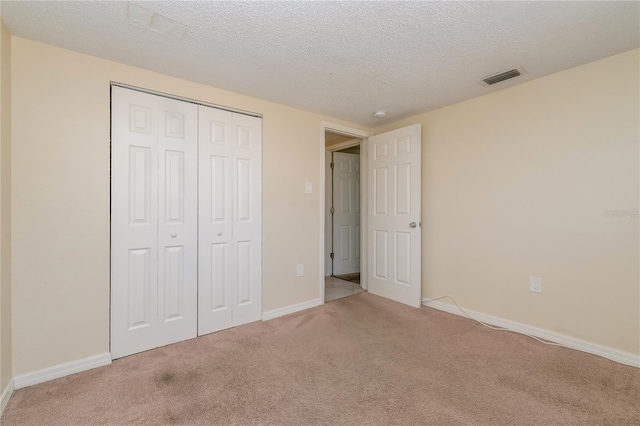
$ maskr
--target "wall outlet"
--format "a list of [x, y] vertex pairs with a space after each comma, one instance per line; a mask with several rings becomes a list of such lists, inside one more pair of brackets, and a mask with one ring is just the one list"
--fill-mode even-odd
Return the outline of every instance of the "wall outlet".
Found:
[[541, 277], [538, 277], [530, 276], [530, 290], [531, 292], [540, 293], [542, 292], [542, 282]]
[[298, 264], [297, 267], [297, 276], [300, 277], [304, 276], [304, 265], [302, 264]]
[[305, 190], [306, 194], [311, 194], [312, 192], [312, 184], [311, 182], [307, 182], [305, 185]]

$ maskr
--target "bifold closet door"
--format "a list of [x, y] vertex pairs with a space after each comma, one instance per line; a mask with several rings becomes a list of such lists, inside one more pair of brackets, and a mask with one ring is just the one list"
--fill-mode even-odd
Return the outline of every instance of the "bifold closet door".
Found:
[[262, 138], [261, 119], [208, 107], [199, 106], [199, 263], [198, 334], [200, 335], [259, 320], [261, 315], [261, 203], [262, 196], [261, 181], [261, 152]]
[[194, 337], [197, 331], [197, 105], [117, 87], [112, 87], [112, 171], [111, 194], [111, 354], [116, 358]]

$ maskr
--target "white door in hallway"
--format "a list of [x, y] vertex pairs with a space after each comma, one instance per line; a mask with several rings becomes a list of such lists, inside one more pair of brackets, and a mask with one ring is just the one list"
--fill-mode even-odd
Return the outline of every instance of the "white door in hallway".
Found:
[[261, 186], [262, 130], [260, 118], [225, 111], [204, 106], [199, 106], [199, 265], [198, 334], [200, 335], [259, 320], [262, 312], [261, 252], [261, 219], [262, 193]]
[[334, 253], [333, 264], [333, 275], [340, 275], [360, 272], [360, 155], [334, 152], [333, 157], [333, 249]]
[[368, 160], [367, 164], [368, 180], [371, 190], [368, 200], [368, 292], [419, 308], [421, 301], [421, 124], [410, 126], [368, 138]]
[[111, 352], [114, 359], [134, 353], [195, 337], [197, 330], [197, 105], [117, 87], [112, 87], [112, 159], [111, 204]]

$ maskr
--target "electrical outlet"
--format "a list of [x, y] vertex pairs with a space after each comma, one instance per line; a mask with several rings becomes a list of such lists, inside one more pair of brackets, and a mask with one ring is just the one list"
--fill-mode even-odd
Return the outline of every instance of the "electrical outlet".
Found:
[[302, 264], [298, 264], [297, 267], [297, 276], [300, 277], [304, 276], [304, 265]]
[[311, 194], [312, 192], [312, 184], [311, 182], [307, 182], [305, 185], [305, 190], [306, 194]]
[[542, 292], [542, 281], [541, 277], [538, 277], [530, 276], [530, 290], [531, 292], [540, 293]]

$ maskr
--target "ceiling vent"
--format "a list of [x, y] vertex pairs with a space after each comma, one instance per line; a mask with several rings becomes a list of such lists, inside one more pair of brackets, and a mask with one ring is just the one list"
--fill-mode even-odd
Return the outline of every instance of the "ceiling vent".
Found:
[[494, 74], [486, 77], [480, 80], [477, 80], [480, 85], [486, 86], [490, 86], [497, 83], [526, 74], [526, 71], [521, 67], [516, 67], [511, 69]]

